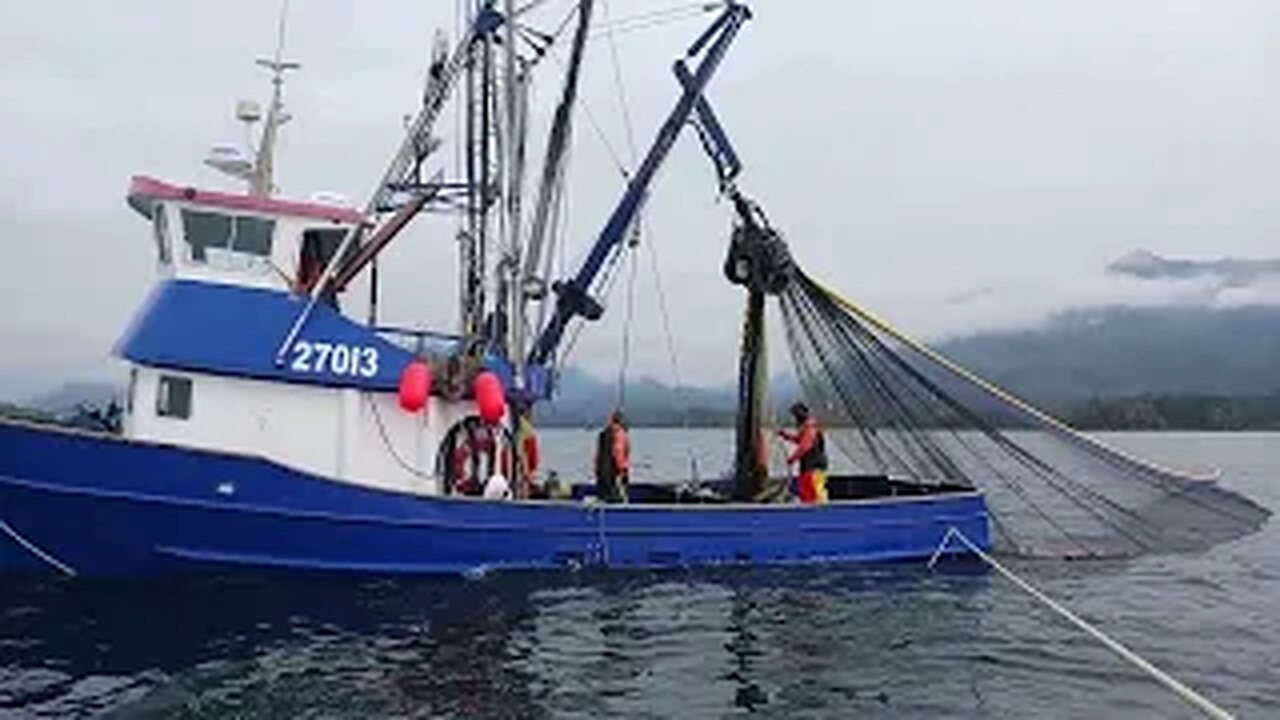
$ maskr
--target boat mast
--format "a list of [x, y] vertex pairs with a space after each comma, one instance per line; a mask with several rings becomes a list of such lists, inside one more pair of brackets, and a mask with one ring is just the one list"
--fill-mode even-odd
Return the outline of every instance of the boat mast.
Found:
[[[548, 238], [554, 243], [553, 217], [562, 192], [569, 147], [572, 135], [572, 113], [576, 98], [582, 61], [593, 8], [594, 0], [580, 0], [578, 7], [578, 22], [573, 41], [560, 100], [555, 110], [541, 170], [541, 178], [531, 220], [530, 232], [519, 283], [520, 287], [522, 313], [527, 312], [529, 300], [541, 300], [536, 326], [542, 327], [548, 303], [546, 282], [550, 274], [550, 262], [543, 270], [544, 248], [546, 260], [550, 260], [553, 250], [548, 243]], [[520, 347], [521, 354], [527, 351]]]
[[[459, 334], [465, 338], [474, 338], [479, 335], [483, 301], [482, 279], [479, 272], [478, 254], [480, 196], [476, 144], [476, 108], [477, 96], [476, 73], [476, 50], [479, 43], [473, 40], [467, 47], [463, 101], [463, 111], [466, 202], [464, 218], [458, 232], [460, 273], [459, 322]], [[469, 11], [464, 21], [469, 27], [475, 20]]]
[[[477, 202], [473, 208], [470, 222], [475, 226], [473, 268], [477, 292], [472, 305], [463, 311], [473, 313], [477, 333], [471, 337], [479, 339], [491, 330], [487, 325], [486, 278], [490, 229], [489, 212], [494, 193], [492, 185], [493, 163], [491, 148], [494, 138], [492, 112], [494, 102], [492, 32], [485, 32], [476, 47], [479, 54], [478, 82], [479, 98], [479, 112], [473, 119], [479, 121], [473, 133], [473, 140], [477, 145], [470, 150], [478, 160], [477, 173], [472, 186]], [[492, 12], [492, 7], [486, 7], [486, 11]]]
[[272, 71], [273, 94], [266, 118], [255, 159], [252, 174], [249, 179], [251, 196], [269, 196], [273, 191], [274, 154], [279, 127], [289, 120], [290, 116], [284, 110], [282, 96], [284, 75], [287, 71], [299, 69], [301, 64], [282, 59], [289, 0], [283, 0], [279, 17], [276, 49], [273, 58], [258, 58], [255, 63]]
[[506, 242], [505, 256], [500, 264], [500, 297], [506, 302], [498, 311], [507, 315], [506, 355], [513, 360], [513, 381], [516, 391], [523, 389], [522, 357], [524, 310], [523, 294], [518, 280], [522, 252], [520, 235], [521, 189], [522, 174], [520, 167], [522, 141], [516, 67], [515, 28], [515, 13], [514, 0], [504, 0], [503, 19], [505, 120], [504, 155], [502, 165], [505, 176], [504, 198]]

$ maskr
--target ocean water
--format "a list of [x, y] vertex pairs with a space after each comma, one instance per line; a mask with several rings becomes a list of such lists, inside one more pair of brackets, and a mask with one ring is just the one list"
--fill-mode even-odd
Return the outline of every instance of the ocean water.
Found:
[[[0, 718], [108, 717], [113, 718], [633, 717], [1138, 718], [1197, 717], [1186, 705], [994, 574], [963, 562], [931, 571], [918, 564], [838, 568], [498, 575], [474, 580], [245, 575], [158, 582], [28, 582], [0, 584]], [[1273, 520], [1258, 533], [1202, 553], [1104, 562], [1010, 561], [1019, 573], [1150, 660], [1243, 718], [1280, 718], [1280, 522]], [[1117, 434], [1113, 443], [1168, 462], [1220, 466], [1224, 484], [1280, 512], [1280, 434]], [[713, 475], [728, 463], [730, 435], [720, 431], [640, 431], [633, 434], [638, 475], [687, 474], [695, 457], [700, 474]], [[543, 433], [548, 464], [568, 470], [589, 464], [590, 433], [563, 431]]]

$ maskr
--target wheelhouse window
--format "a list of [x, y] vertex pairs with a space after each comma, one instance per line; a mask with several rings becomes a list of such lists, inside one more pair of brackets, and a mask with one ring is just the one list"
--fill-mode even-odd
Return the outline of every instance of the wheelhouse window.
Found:
[[190, 378], [170, 375], [161, 375], [158, 380], [156, 410], [158, 416], [185, 420], [190, 418], [192, 409], [193, 383]]
[[227, 214], [205, 210], [183, 209], [182, 214], [184, 238], [187, 244], [190, 262], [231, 269], [270, 268], [269, 260], [275, 228], [275, 220], [252, 216]]

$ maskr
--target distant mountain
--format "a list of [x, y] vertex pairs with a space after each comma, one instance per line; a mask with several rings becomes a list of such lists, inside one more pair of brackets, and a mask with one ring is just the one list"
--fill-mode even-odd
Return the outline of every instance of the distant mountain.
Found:
[[1149, 280], [1182, 280], [1196, 278], [1212, 278], [1222, 285], [1228, 287], [1248, 287], [1270, 277], [1280, 276], [1280, 258], [1263, 259], [1223, 258], [1211, 260], [1195, 260], [1166, 258], [1149, 251], [1139, 249], [1131, 252], [1107, 265], [1108, 272]]
[[[1167, 415], [1190, 416], [1185, 426], [1218, 426], [1224, 423], [1195, 419], [1225, 403], [1242, 400], [1240, 413], [1252, 427], [1276, 405], [1267, 398], [1280, 395], [1280, 308], [1258, 306], [1224, 309], [1191, 307], [1155, 308], [1111, 307], [1063, 312], [1038, 328], [1023, 331], [982, 333], [934, 344], [934, 348], [959, 364], [1037, 404], [1089, 425], [1133, 425], [1110, 421], [1136, 406], [1155, 404]], [[651, 379], [628, 384], [626, 407], [634, 424], [680, 424], [687, 407], [691, 425], [732, 424], [737, 396], [734, 387], [687, 389], [682, 393]], [[539, 411], [540, 421], [547, 424], [596, 425], [617, 401], [617, 385], [571, 369], [562, 377], [560, 398]], [[778, 410], [799, 393], [794, 376], [784, 375], [774, 378], [771, 393]], [[1194, 409], [1182, 408], [1175, 399], [1185, 397]], [[1110, 403], [1099, 407], [1099, 398]]]
[[626, 385], [625, 397], [621, 397], [617, 380], [602, 380], [578, 368], [566, 368], [558, 379], [556, 398], [537, 407], [537, 419], [540, 424], [551, 426], [599, 426], [622, 399], [630, 423], [634, 425], [673, 425], [688, 424], [692, 426], [724, 425], [732, 422], [736, 404], [736, 390], [732, 387], [709, 388], [705, 387], [674, 387], [649, 378], [629, 379]]
[[1280, 308], [1259, 306], [1228, 309], [1193, 307], [1132, 308], [1123, 306], [1061, 313], [1040, 328], [1019, 332], [983, 333], [938, 344], [935, 348], [960, 364], [1029, 399], [1052, 405], [1072, 404], [1089, 398], [1150, 394], [1179, 395], [1254, 396], [1280, 393]]

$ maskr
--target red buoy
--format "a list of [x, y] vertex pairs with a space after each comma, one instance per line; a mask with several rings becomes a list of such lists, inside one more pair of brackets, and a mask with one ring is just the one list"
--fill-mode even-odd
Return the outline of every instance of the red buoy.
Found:
[[407, 364], [401, 374], [399, 384], [399, 403], [402, 409], [411, 413], [418, 412], [424, 408], [431, 391], [432, 377], [430, 369], [426, 362], [416, 359]]
[[478, 374], [474, 381], [473, 388], [474, 396], [479, 416], [487, 424], [494, 425], [498, 423], [505, 413], [505, 404], [504, 391], [500, 380], [495, 374], [489, 371], [485, 371]]

